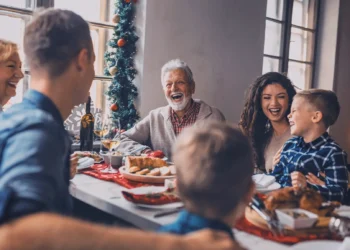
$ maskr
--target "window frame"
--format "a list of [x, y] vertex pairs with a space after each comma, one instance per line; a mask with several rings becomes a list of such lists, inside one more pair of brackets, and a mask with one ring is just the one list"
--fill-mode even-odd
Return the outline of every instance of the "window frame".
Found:
[[[26, 18], [32, 16], [36, 9], [44, 7], [45, 8], [54, 7], [55, 0], [26, 0], [27, 5], [32, 2], [34, 2], [26, 8], [21, 8], [0, 4], [0, 15], [9, 16], [9, 17]], [[102, 73], [105, 65], [103, 55], [106, 49], [106, 46], [108, 37], [107, 33], [115, 28], [115, 24], [107, 22], [99, 21], [92, 21], [86, 20], [89, 24], [90, 30], [97, 29], [104, 29], [108, 32], [99, 32], [99, 36], [98, 37], [99, 41], [99, 45], [97, 49], [99, 56], [103, 60], [98, 62], [97, 66]], [[97, 100], [99, 106], [104, 107], [106, 106], [106, 98], [104, 98], [104, 94], [106, 90], [104, 82], [112, 81], [112, 77], [108, 76], [100, 75], [95, 75], [94, 79], [101, 83], [97, 88], [99, 100]], [[113, 0], [100, 0], [101, 7], [101, 17], [104, 16], [104, 20], [110, 19], [109, 14], [110, 1], [115, 1]], [[23, 68], [23, 73], [26, 75], [23, 79], [23, 89], [22, 93], [22, 97], [29, 87], [29, 80], [30, 72], [28, 68]], [[22, 59], [25, 61], [25, 58]]]
[[[312, 71], [310, 77], [311, 78], [304, 88], [310, 88], [314, 86], [315, 72], [315, 68], [317, 53], [316, 55], [317, 48], [317, 44], [316, 40], [319, 30], [319, 21], [321, 0], [315, 0], [314, 18], [313, 22], [315, 27], [312, 29], [293, 24], [292, 23], [293, 10], [294, 0], [284, 0], [284, 4], [282, 12], [282, 20], [277, 19], [266, 16], [265, 21], [275, 22], [276, 23], [281, 24], [282, 28], [281, 35], [280, 55], [278, 56], [263, 53], [263, 57], [279, 60], [279, 72], [288, 72], [289, 62], [293, 62], [305, 64], [311, 66]], [[296, 28], [303, 31], [307, 31], [312, 33], [314, 38], [312, 42], [311, 49], [312, 49], [311, 60], [307, 61], [292, 59], [289, 58], [290, 45], [291, 41], [291, 34], [292, 28]]]

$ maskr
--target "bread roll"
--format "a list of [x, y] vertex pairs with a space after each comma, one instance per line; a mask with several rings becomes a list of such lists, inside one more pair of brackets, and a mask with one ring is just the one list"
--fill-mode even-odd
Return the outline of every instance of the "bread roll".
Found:
[[129, 168], [129, 172], [132, 173], [133, 173], [137, 172], [141, 170], [141, 168], [137, 166], [133, 166]]
[[160, 175], [163, 176], [169, 176], [170, 174], [170, 169], [167, 167], [161, 167], [160, 170]]
[[144, 169], [140, 171], [136, 172], [136, 174], [143, 175], [145, 175], [149, 173], [150, 171], [150, 170], [146, 168], [147, 169]]
[[169, 167], [171, 175], [176, 175], [176, 169], [174, 165], [173, 165], [169, 166]]
[[155, 168], [157, 167], [159, 168], [164, 166], [168, 166], [168, 164], [164, 160], [157, 158], [152, 157], [134, 156], [127, 156], [125, 162], [125, 166], [129, 169], [134, 166], [137, 166], [141, 168], [142, 169], [147, 167], [151, 167]]
[[149, 176], [160, 176], [160, 172], [159, 168], [156, 168], [152, 170], [151, 169], [150, 173], [146, 174]]

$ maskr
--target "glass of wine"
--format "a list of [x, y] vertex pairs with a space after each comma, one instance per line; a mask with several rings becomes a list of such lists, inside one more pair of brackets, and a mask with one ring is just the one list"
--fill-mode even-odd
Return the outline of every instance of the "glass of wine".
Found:
[[94, 132], [95, 136], [95, 140], [100, 140], [100, 154], [103, 153], [102, 148], [102, 142], [101, 142], [103, 137], [106, 133], [108, 131], [104, 130], [103, 129], [103, 123], [105, 115], [104, 115], [101, 113], [96, 113], [95, 115]]
[[108, 173], [117, 173], [118, 171], [112, 168], [112, 161], [111, 157], [112, 155], [112, 151], [116, 149], [119, 146], [120, 142], [120, 123], [119, 119], [117, 119], [113, 120], [112, 117], [106, 116], [103, 122], [102, 129], [102, 137], [101, 141], [103, 146], [108, 149], [109, 153], [109, 167], [104, 170], [101, 172]]

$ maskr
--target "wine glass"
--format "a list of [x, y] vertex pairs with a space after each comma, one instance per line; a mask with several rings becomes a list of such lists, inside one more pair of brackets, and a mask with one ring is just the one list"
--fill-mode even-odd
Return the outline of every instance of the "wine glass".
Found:
[[104, 130], [103, 129], [103, 123], [105, 115], [104, 115], [101, 113], [96, 113], [95, 115], [94, 132], [95, 136], [95, 140], [100, 140], [100, 154], [103, 153], [102, 148], [102, 142], [101, 142], [103, 137], [106, 133], [108, 131]]
[[118, 171], [112, 168], [111, 159], [112, 154], [112, 150], [116, 149], [119, 146], [120, 142], [120, 123], [119, 119], [117, 119], [113, 120], [112, 117], [106, 116], [103, 122], [102, 131], [103, 131], [102, 135], [102, 139], [101, 142], [106, 149], [107, 147], [109, 154], [108, 152], [109, 158], [109, 163], [108, 167], [104, 170], [102, 170], [102, 172], [107, 173], [117, 173]]

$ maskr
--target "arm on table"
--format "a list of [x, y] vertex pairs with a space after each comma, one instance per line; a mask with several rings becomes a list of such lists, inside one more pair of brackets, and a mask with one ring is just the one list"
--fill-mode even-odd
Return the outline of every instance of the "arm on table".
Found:
[[43, 213], [41, 214], [31, 215], [1, 226], [0, 229], [0, 249], [42, 250], [46, 249], [55, 250], [61, 249], [80, 250], [127, 250], [131, 249], [136, 250], [140, 249], [145, 250], [185, 250], [189, 249], [196, 250], [208, 250], [212, 249], [221, 250], [232, 250], [241, 249], [237, 243], [233, 242], [231, 238], [225, 232], [217, 232], [205, 230], [180, 237], [168, 234], [159, 234], [129, 229], [121, 229], [102, 226], [52, 214]]
[[24, 215], [34, 213], [40, 211], [54, 211], [55, 207], [53, 202], [57, 189], [57, 180], [63, 182], [64, 172], [64, 156], [63, 147], [53, 146], [60, 143], [61, 138], [43, 124], [41, 125], [35, 125], [10, 137], [6, 144], [3, 152], [2, 171], [1, 181], [4, 186], [12, 190], [12, 196], [7, 207], [5, 215], [5, 219], [14, 219]]
[[150, 115], [148, 115], [133, 127], [125, 132], [121, 134], [121, 142], [118, 148], [118, 150], [124, 153], [131, 152], [135, 152], [139, 153], [140, 152], [148, 149], [151, 150], [151, 148], [146, 144], [149, 142], [150, 138]]

